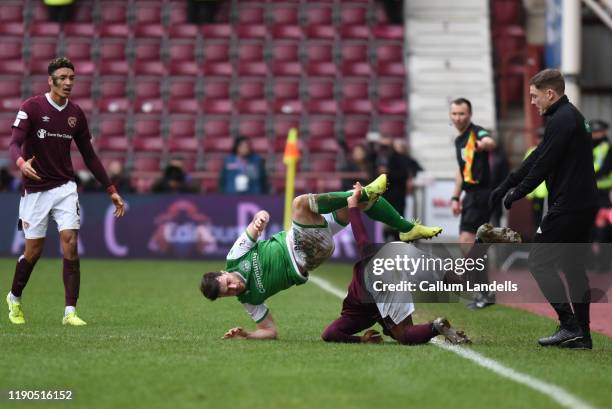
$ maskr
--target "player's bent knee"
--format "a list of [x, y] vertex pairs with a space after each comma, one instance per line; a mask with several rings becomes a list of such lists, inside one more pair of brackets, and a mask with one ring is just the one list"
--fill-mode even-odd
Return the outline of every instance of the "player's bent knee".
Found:
[[337, 342], [337, 337], [336, 339], [334, 331], [331, 327], [327, 327], [321, 335], [322, 340], [326, 342]]
[[300, 195], [293, 199], [292, 206], [292, 210], [295, 212], [310, 210], [309, 209], [308, 195]]

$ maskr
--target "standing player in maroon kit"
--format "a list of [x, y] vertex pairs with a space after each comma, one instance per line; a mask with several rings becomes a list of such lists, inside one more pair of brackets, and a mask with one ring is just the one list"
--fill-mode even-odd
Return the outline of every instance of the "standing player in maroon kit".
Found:
[[23, 229], [26, 241], [24, 254], [19, 257], [16, 267], [11, 290], [6, 298], [9, 309], [9, 320], [15, 324], [24, 324], [25, 320], [21, 304], [21, 294], [43, 249], [49, 217], [57, 222], [63, 254], [63, 278], [65, 293], [65, 311], [62, 324], [78, 326], [87, 324], [75, 314], [80, 284], [80, 267], [77, 249], [77, 237], [80, 226], [79, 206], [74, 173], [71, 162], [70, 147], [74, 140], [87, 166], [96, 178], [106, 189], [115, 207], [114, 216], [119, 217], [125, 214], [124, 202], [109, 179], [91, 144], [91, 137], [85, 115], [79, 106], [68, 100], [73, 86], [75, 77], [73, 64], [67, 58], [58, 58], [51, 61], [48, 68], [50, 90], [47, 94], [31, 97], [22, 104], [12, 128], [12, 138], [9, 149], [12, 158], [21, 170], [24, 188], [19, 207], [19, 226]]

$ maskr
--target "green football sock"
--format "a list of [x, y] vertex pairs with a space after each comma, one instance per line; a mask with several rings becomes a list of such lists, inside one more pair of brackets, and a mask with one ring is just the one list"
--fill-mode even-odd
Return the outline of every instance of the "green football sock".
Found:
[[415, 225], [401, 216], [396, 210], [384, 197], [380, 197], [368, 210], [365, 210], [366, 215], [373, 220], [379, 221], [396, 230], [403, 233], [410, 231]]
[[[321, 214], [327, 214], [340, 209], [344, 208], [348, 206], [347, 199], [352, 196], [353, 192], [351, 191], [344, 192], [332, 192], [317, 194], [310, 194], [309, 201], [310, 208], [314, 213]], [[359, 202], [366, 202], [368, 198], [366, 193], [363, 189]]]

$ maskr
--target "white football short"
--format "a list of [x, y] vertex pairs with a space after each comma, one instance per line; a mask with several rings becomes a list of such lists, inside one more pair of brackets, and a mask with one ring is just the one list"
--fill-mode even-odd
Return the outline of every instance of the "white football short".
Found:
[[27, 193], [21, 198], [19, 208], [19, 218], [21, 222], [26, 239], [36, 239], [45, 237], [50, 216], [54, 219], [58, 227], [58, 231], [69, 230], [76, 230], [80, 229], [80, 213], [76, 183], [71, 181], [47, 191]]

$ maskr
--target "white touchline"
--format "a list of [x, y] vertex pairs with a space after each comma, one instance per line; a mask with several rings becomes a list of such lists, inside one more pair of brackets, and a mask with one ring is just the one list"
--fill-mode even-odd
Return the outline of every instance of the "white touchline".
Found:
[[[595, 409], [595, 407], [578, 398], [559, 386], [551, 384], [515, 370], [468, 348], [448, 344], [434, 339], [431, 343], [445, 350], [456, 353], [458, 355], [494, 372], [500, 376], [509, 379], [526, 386], [547, 396], [563, 407], [570, 409]], [[308, 280], [313, 283], [325, 291], [343, 300], [347, 293], [335, 287], [328, 281], [320, 277], [311, 275]]]

